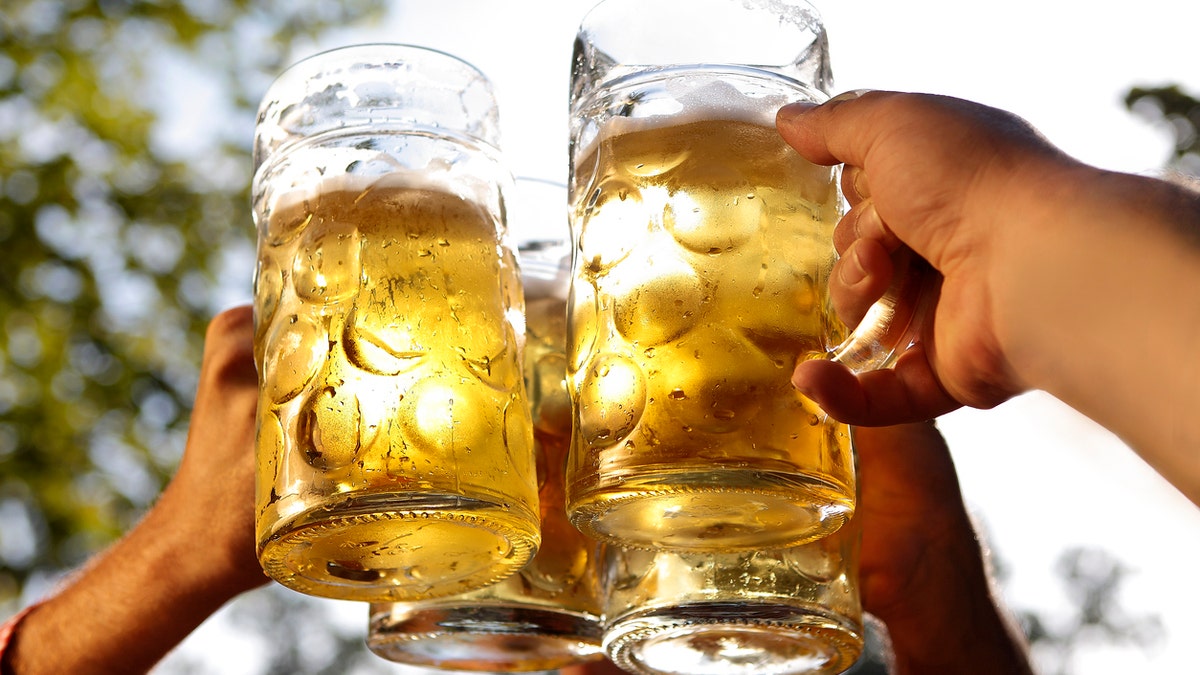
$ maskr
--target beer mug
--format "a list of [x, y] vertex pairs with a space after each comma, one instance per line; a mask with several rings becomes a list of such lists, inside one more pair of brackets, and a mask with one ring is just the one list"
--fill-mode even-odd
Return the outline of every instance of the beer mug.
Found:
[[255, 354], [261, 382], [257, 441], [256, 534], [259, 559], [268, 575], [294, 590], [320, 596], [363, 601], [409, 600], [458, 593], [490, 584], [522, 568], [539, 543], [533, 436], [519, 358], [523, 301], [517, 263], [503, 217], [503, 203], [512, 178], [499, 159], [496, 103], [490, 83], [477, 69], [445, 53], [402, 45], [361, 45], [319, 54], [290, 67], [270, 86], [260, 108], [254, 146], [253, 208], [258, 234], [258, 260], [255, 278]]
[[831, 81], [826, 34], [815, 10], [801, 0], [605, 0], [584, 17], [576, 39], [571, 86], [570, 197], [575, 254], [569, 323], [569, 381], [577, 416], [566, 483], [571, 521], [591, 536], [627, 547], [649, 547], [685, 551], [742, 551], [802, 544], [833, 532], [853, 513], [856, 477], [848, 430], [794, 390], [789, 377], [801, 358], [834, 356], [857, 369], [881, 368], [902, 348], [909, 322], [905, 274], [853, 332], [837, 318], [827, 288], [836, 255], [831, 236], [842, 211], [837, 169], [808, 163], [781, 139], [774, 125], [775, 114], [786, 102], [824, 100]]
[[565, 385], [565, 321], [571, 247], [567, 236], [565, 185], [519, 177], [514, 198], [507, 201], [508, 222], [518, 241], [526, 304], [524, 372], [531, 405], [537, 456], [542, 545], [535, 556], [516, 574], [483, 589], [448, 597], [405, 603], [371, 603], [367, 645], [374, 653], [390, 661], [457, 670], [497, 672], [521, 672], [551, 670], [602, 656], [601, 598], [599, 588], [599, 545], [576, 530], [566, 519], [563, 474], [571, 432], [570, 402]]
[[607, 547], [604, 579], [606, 623], [604, 645], [610, 659], [623, 670], [640, 675], [830, 675], [843, 672], [858, 660], [864, 649], [864, 627], [857, 580], [859, 532], [854, 519], [824, 539], [785, 549], [713, 553]]

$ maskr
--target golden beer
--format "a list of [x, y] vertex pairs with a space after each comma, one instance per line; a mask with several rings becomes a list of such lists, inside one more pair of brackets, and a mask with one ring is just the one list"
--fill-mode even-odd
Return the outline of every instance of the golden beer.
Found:
[[256, 284], [256, 354], [261, 381], [258, 421], [257, 539], [260, 559], [268, 574], [285, 585], [310, 594], [360, 600], [406, 600], [459, 593], [491, 583], [522, 567], [538, 546], [537, 501], [531, 427], [513, 322], [524, 308], [515, 258], [497, 239], [503, 228], [487, 210], [458, 194], [397, 176], [367, 179], [342, 175], [280, 196], [261, 227]]
[[566, 519], [562, 477], [571, 435], [570, 401], [565, 386], [565, 299], [550, 297], [529, 299], [527, 286], [525, 376], [531, 402], [537, 458], [542, 544], [536, 555], [516, 574], [486, 588], [459, 595], [411, 603], [372, 604], [368, 645], [373, 652], [391, 661], [459, 670], [517, 672], [553, 670], [581, 661], [601, 657], [601, 598], [599, 592], [598, 545], [575, 529]]
[[[831, 234], [840, 216], [836, 171], [809, 163], [783, 142], [773, 125], [774, 105], [740, 94], [717, 75], [709, 89], [723, 105], [676, 114], [603, 117], [589, 142], [575, 141], [572, 184], [573, 225], [577, 239], [569, 347], [569, 381], [577, 412], [567, 489], [572, 522], [589, 535], [628, 546], [724, 551], [785, 547], [811, 541], [836, 530], [854, 509], [854, 463], [847, 426], [835, 423], [793, 389], [789, 378], [799, 357], [840, 341], [844, 328], [833, 313], [826, 289], [835, 256]], [[599, 99], [636, 105], [654, 97], [619, 90]]]

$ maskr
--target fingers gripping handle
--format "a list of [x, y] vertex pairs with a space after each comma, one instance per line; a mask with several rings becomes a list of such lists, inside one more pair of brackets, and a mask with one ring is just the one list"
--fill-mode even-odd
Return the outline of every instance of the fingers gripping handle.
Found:
[[940, 277], [928, 263], [909, 248], [901, 247], [892, 256], [894, 273], [886, 291], [867, 311], [862, 320], [845, 340], [825, 353], [811, 353], [809, 359], [822, 358], [843, 364], [856, 374], [891, 367], [902, 354], [919, 340], [926, 325], [931, 320], [938, 294]]

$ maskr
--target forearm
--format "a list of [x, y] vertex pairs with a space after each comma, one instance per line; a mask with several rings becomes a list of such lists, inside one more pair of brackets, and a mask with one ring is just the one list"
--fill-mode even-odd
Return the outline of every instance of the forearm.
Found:
[[911, 580], [911, 586], [897, 596], [910, 599], [901, 606], [875, 608], [875, 615], [887, 625], [893, 655], [894, 675], [921, 675], [927, 673], [986, 675], [1024, 675], [1032, 673], [1026, 640], [996, 595], [979, 547], [956, 545], [949, 548], [930, 546], [918, 577]]
[[170, 505], [153, 509], [133, 531], [83, 569], [64, 589], [33, 610], [19, 625], [4, 665], [14, 674], [146, 672], [224, 602], [242, 590], [226, 581], [219, 570], [206, 569], [204, 555], [192, 555], [192, 551], [206, 545], [203, 537], [180, 543], [187, 533], [173, 530], [177, 522], [169, 515]]
[[1148, 178], [1082, 169], [1041, 190], [1052, 190], [1057, 208], [1037, 214], [1037, 230], [1028, 234], [1024, 252], [1011, 251], [1018, 273], [1009, 286], [1015, 291], [1004, 304], [1009, 314], [1001, 322], [1011, 326], [1013, 366], [1032, 387], [1044, 389], [1116, 433], [1194, 502], [1200, 504], [1200, 420], [1193, 411], [1200, 398], [1200, 352], [1194, 348], [1200, 331], [1200, 198], [1182, 188]]

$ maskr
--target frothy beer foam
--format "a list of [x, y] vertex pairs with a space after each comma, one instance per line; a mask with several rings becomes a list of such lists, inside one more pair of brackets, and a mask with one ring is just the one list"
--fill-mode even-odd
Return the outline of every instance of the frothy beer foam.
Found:
[[346, 192], [364, 193], [370, 190], [405, 190], [446, 193], [470, 201], [475, 201], [479, 195], [488, 193], [483, 179], [450, 173], [451, 165], [447, 160], [436, 159], [420, 169], [405, 166], [386, 153], [372, 152], [365, 156], [362, 150], [350, 148], [328, 148], [321, 151], [329, 154], [325, 162], [327, 166], [345, 165], [346, 173], [305, 174], [292, 181], [289, 187], [269, 195], [269, 209], [280, 210], [317, 199], [321, 193]]
[[722, 79], [719, 73], [708, 74], [684, 74], [644, 83], [634, 91], [622, 91], [616, 96], [627, 95], [635, 107], [634, 114], [613, 116], [605, 121], [596, 139], [580, 149], [579, 156], [589, 155], [594, 144], [619, 135], [668, 126], [679, 126], [701, 121], [724, 120], [774, 128], [776, 111], [784, 104], [805, 97], [802, 92], [778, 79], [767, 79], [747, 85], [738, 86]]

